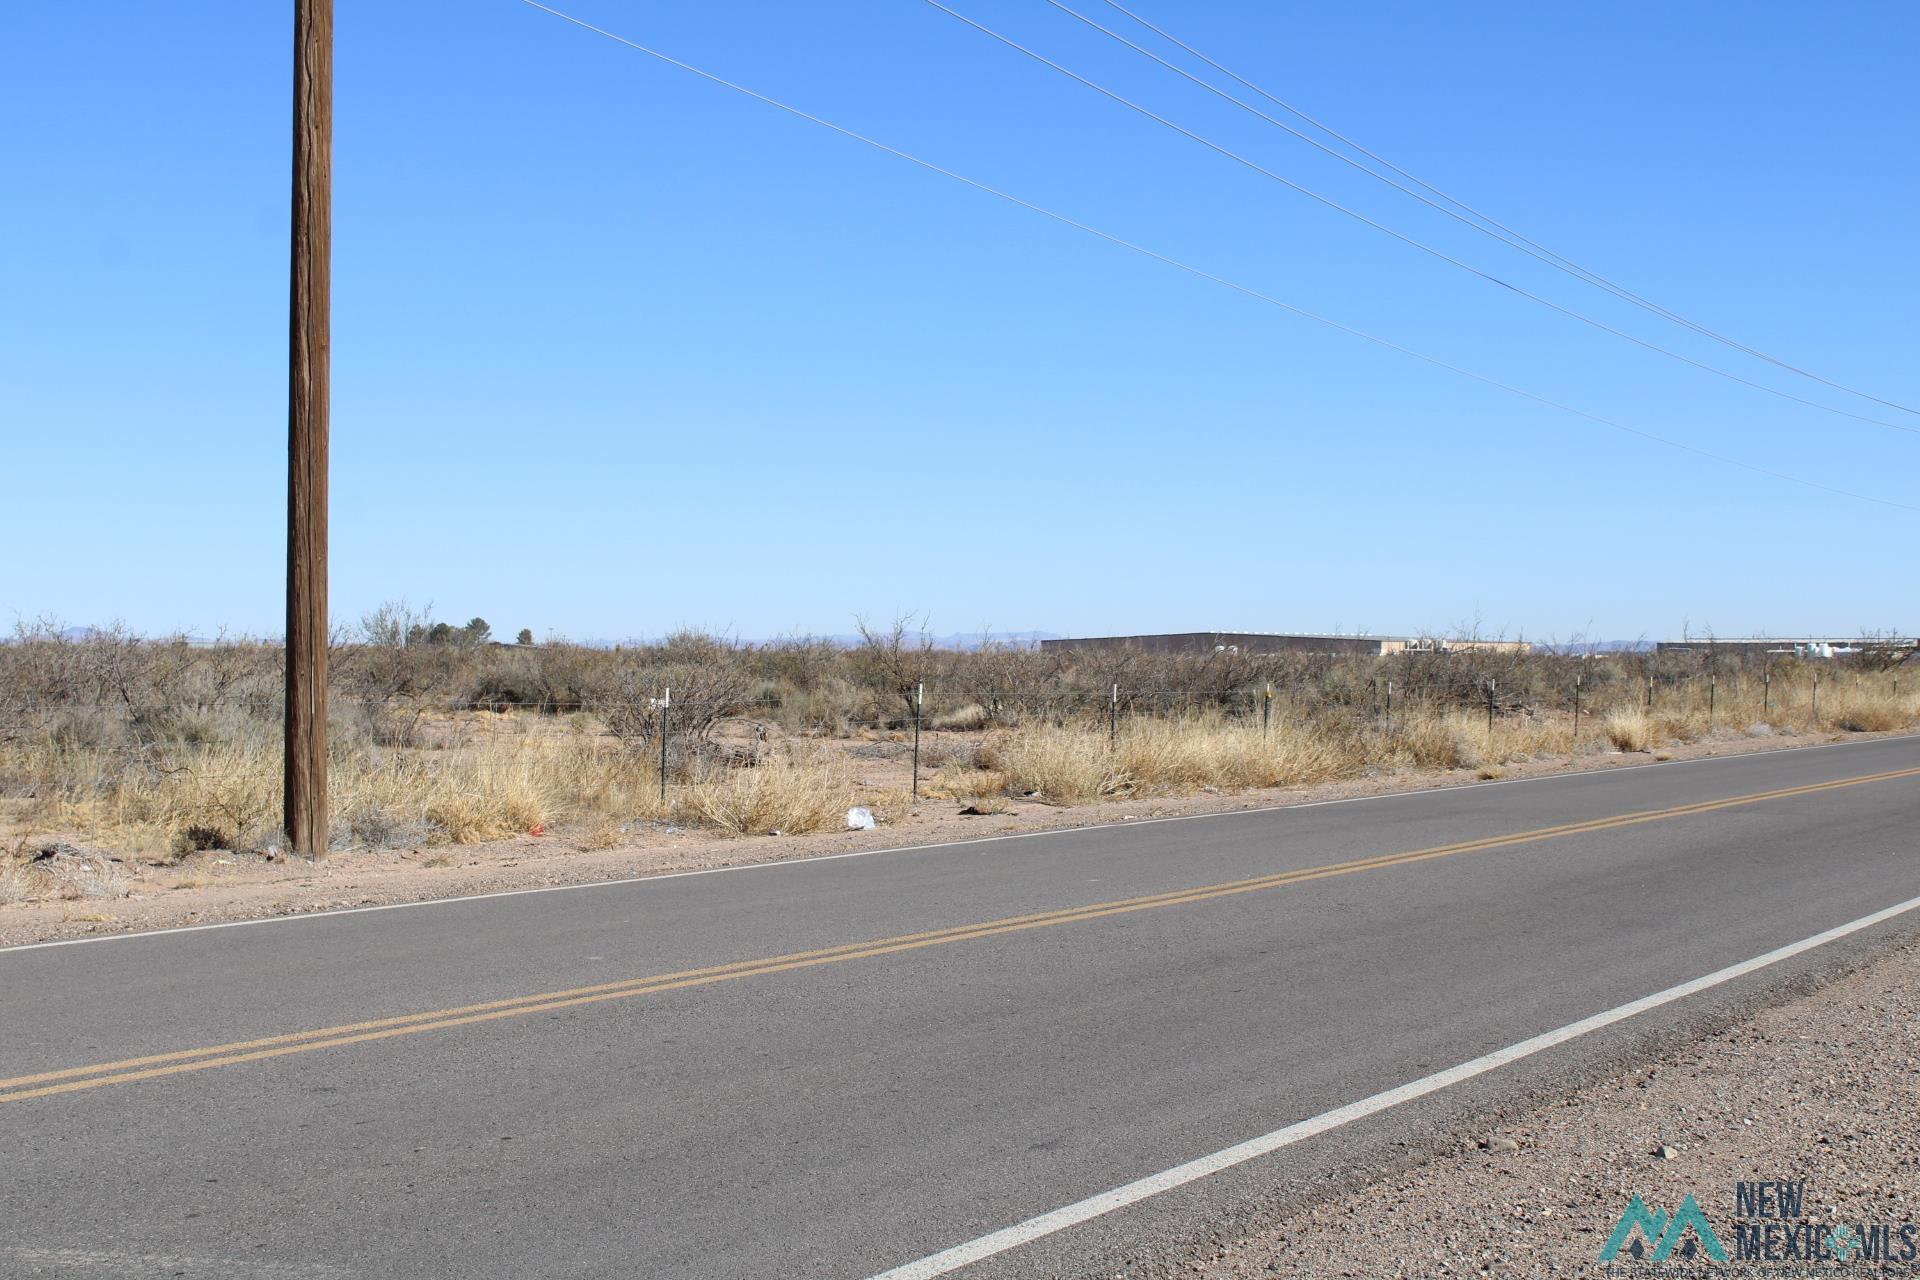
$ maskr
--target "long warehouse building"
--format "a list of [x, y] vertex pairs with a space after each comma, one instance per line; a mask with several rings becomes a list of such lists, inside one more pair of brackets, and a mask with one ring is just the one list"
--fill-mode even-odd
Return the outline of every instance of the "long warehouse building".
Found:
[[1262, 656], [1292, 653], [1349, 656], [1377, 656], [1414, 651], [1488, 650], [1523, 653], [1532, 651], [1526, 641], [1486, 640], [1450, 640], [1434, 638], [1341, 634], [1195, 632], [1041, 640], [1045, 650], [1129, 650], [1157, 654], [1190, 654], [1235, 653]]

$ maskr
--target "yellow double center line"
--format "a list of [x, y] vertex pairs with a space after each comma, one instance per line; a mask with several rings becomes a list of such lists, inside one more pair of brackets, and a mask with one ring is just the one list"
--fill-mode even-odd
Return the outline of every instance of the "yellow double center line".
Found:
[[762, 976], [1231, 896], [1450, 856], [1688, 816], [1879, 782], [1920, 777], [1919, 767], [1524, 831], [1411, 851], [1370, 857], [1204, 886], [733, 963], [284, 1034], [269, 1037], [0, 1079], [0, 1104], [21, 1101], [528, 1015]]

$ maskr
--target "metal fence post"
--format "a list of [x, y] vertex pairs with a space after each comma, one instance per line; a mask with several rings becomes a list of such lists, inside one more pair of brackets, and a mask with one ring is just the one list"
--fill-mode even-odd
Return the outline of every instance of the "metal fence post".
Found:
[[1111, 690], [1110, 703], [1110, 747], [1117, 747], [1118, 719], [1118, 684], [1114, 683]]
[[1819, 672], [1816, 668], [1812, 673], [1811, 708], [1811, 716], [1814, 728], [1818, 729], [1818, 704]]
[[1271, 715], [1274, 695], [1271, 681], [1267, 681], [1265, 687], [1263, 705], [1263, 741], [1270, 739]]
[[1385, 732], [1390, 737], [1392, 730], [1392, 700], [1394, 689], [1394, 682], [1390, 678], [1385, 685]]
[[919, 682], [916, 688], [914, 712], [914, 728], [912, 774], [912, 797], [916, 802], [919, 797], [920, 765], [920, 746], [921, 728], [924, 710], [924, 682]]
[[1582, 678], [1581, 674], [1575, 674], [1573, 684], [1571, 743], [1577, 746], [1579, 724], [1580, 704], [1580, 697]]
[[1716, 690], [1714, 677], [1709, 674], [1708, 692], [1709, 729], [1714, 728]]
[[1487, 727], [1490, 742], [1494, 732], [1495, 718], [1495, 706], [1497, 679], [1489, 677], [1486, 685], [1487, 699]]
[[667, 796], [668, 774], [668, 743], [670, 708], [670, 687], [663, 687], [663, 693], [660, 702], [660, 723], [661, 745], [659, 768], [659, 788], [660, 798], [664, 806]]

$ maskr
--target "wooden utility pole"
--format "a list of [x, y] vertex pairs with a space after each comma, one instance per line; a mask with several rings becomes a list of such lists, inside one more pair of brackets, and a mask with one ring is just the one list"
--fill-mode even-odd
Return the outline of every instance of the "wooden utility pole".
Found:
[[323, 857], [328, 846], [327, 723], [328, 596], [327, 591], [333, 5], [332, 0], [295, 0], [293, 146], [291, 223], [287, 591], [285, 709], [284, 822], [295, 853]]

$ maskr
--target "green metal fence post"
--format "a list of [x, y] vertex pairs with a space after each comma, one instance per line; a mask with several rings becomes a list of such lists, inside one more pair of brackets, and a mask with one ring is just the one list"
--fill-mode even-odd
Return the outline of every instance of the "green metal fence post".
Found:
[[669, 714], [670, 702], [670, 687], [663, 687], [663, 693], [660, 702], [660, 721], [661, 749], [659, 767], [659, 785], [660, 799], [664, 805], [667, 795]]
[[912, 778], [912, 797], [916, 802], [919, 797], [920, 765], [920, 741], [924, 707], [924, 681], [916, 686], [914, 710], [914, 724]]

